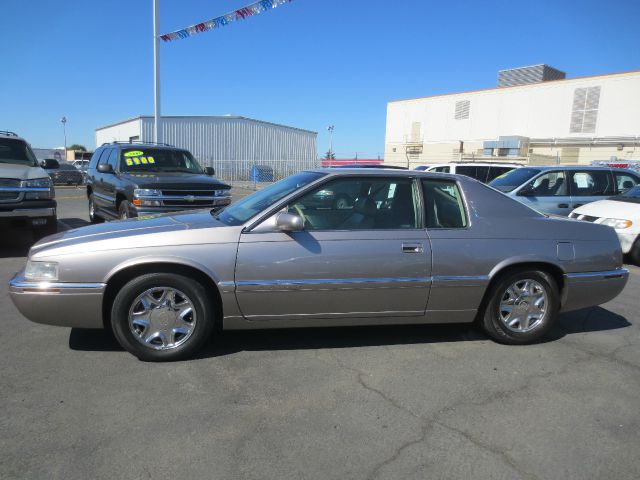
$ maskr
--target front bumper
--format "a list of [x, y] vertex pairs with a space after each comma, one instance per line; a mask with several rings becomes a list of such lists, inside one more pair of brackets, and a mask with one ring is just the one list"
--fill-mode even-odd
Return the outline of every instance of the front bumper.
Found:
[[51, 325], [82, 328], [103, 328], [102, 309], [103, 300], [106, 284], [102, 283], [31, 282], [24, 279], [24, 270], [15, 275], [9, 284], [9, 292], [11, 299], [16, 307], [25, 317], [34, 322]]
[[613, 299], [622, 292], [628, 280], [629, 274], [629, 270], [623, 268], [610, 271], [568, 273], [564, 275], [564, 286], [562, 298], [562, 311], [568, 311], [603, 304]]
[[39, 217], [52, 217], [56, 215], [56, 209], [57, 205], [55, 200], [31, 200], [12, 203], [0, 203], [0, 218], [21, 219]]

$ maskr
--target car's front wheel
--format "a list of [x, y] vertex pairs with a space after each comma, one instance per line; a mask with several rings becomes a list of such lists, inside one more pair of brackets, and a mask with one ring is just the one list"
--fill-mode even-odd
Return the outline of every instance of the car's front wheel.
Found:
[[153, 273], [136, 278], [124, 285], [115, 297], [111, 312], [111, 323], [116, 338], [122, 347], [140, 359], [146, 361], [168, 361], [184, 359], [194, 355], [211, 335], [214, 324], [214, 312], [204, 286], [198, 282], [182, 275], [169, 273]]
[[483, 328], [489, 336], [500, 343], [511, 344], [525, 344], [537, 341], [549, 331], [557, 315], [559, 308], [559, 293], [557, 284], [551, 276], [543, 271], [526, 269], [509, 273], [500, 278], [489, 292], [489, 296], [481, 322]]
[[96, 207], [94, 197], [92, 193], [89, 197], [89, 202], [88, 206], [89, 212], [89, 219], [91, 223], [99, 223], [103, 221], [103, 219], [96, 214]]

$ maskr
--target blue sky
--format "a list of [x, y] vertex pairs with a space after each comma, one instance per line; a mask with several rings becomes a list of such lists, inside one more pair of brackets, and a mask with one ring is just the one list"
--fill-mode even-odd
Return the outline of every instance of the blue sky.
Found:
[[[328, 150], [327, 124], [335, 124], [334, 150], [341, 156], [382, 154], [384, 147], [386, 105], [389, 100], [496, 86], [497, 70], [545, 62], [567, 72], [569, 77], [640, 69], [640, 1], [466, 1], [294, 0], [291, 4], [225, 28], [162, 45], [161, 56], [163, 113], [178, 115], [236, 114], [317, 131], [319, 153]], [[60, 0], [1, 0], [0, 43], [3, 47], [0, 71], [0, 129], [16, 130], [38, 148], [63, 145], [60, 117], [66, 115], [69, 143], [81, 143], [94, 148], [94, 128], [128, 117], [153, 113], [151, 0]], [[160, 0], [162, 33], [202, 21], [246, 5], [252, 0]]]

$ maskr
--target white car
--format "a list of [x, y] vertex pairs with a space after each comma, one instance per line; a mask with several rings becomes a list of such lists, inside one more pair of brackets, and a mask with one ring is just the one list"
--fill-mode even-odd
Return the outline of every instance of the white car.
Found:
[[635, 264], [640, 264], [640, 184], [623, 193], [608, 199], [586, 204], [572, 211], [569, 217], [610, 226], [615, 229], [620, 241], [623, 253], [630, 255]]
[[415, 170], [443, 173], [461, 174], [478, 180], [484, 183], [488, 183], [494, 179], [513, 170], [513, 169], [522, 167], [522, 164], [501, 162], [449, 162], [451, 163], [434, 164], [415, 167]]

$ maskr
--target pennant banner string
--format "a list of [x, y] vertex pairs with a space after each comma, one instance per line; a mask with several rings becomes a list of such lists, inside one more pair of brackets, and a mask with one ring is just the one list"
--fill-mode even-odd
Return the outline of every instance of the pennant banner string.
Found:
[[164, 34], [159, 36], [164, 42], [168, 42], [189, 37], [199, 33], [225, 26], [232, 22], [248, 18], [278, 7], [279, 6], [289, 3], [294, 0], [261, 0], [254, 3], [224, 15], [178, 30]]

